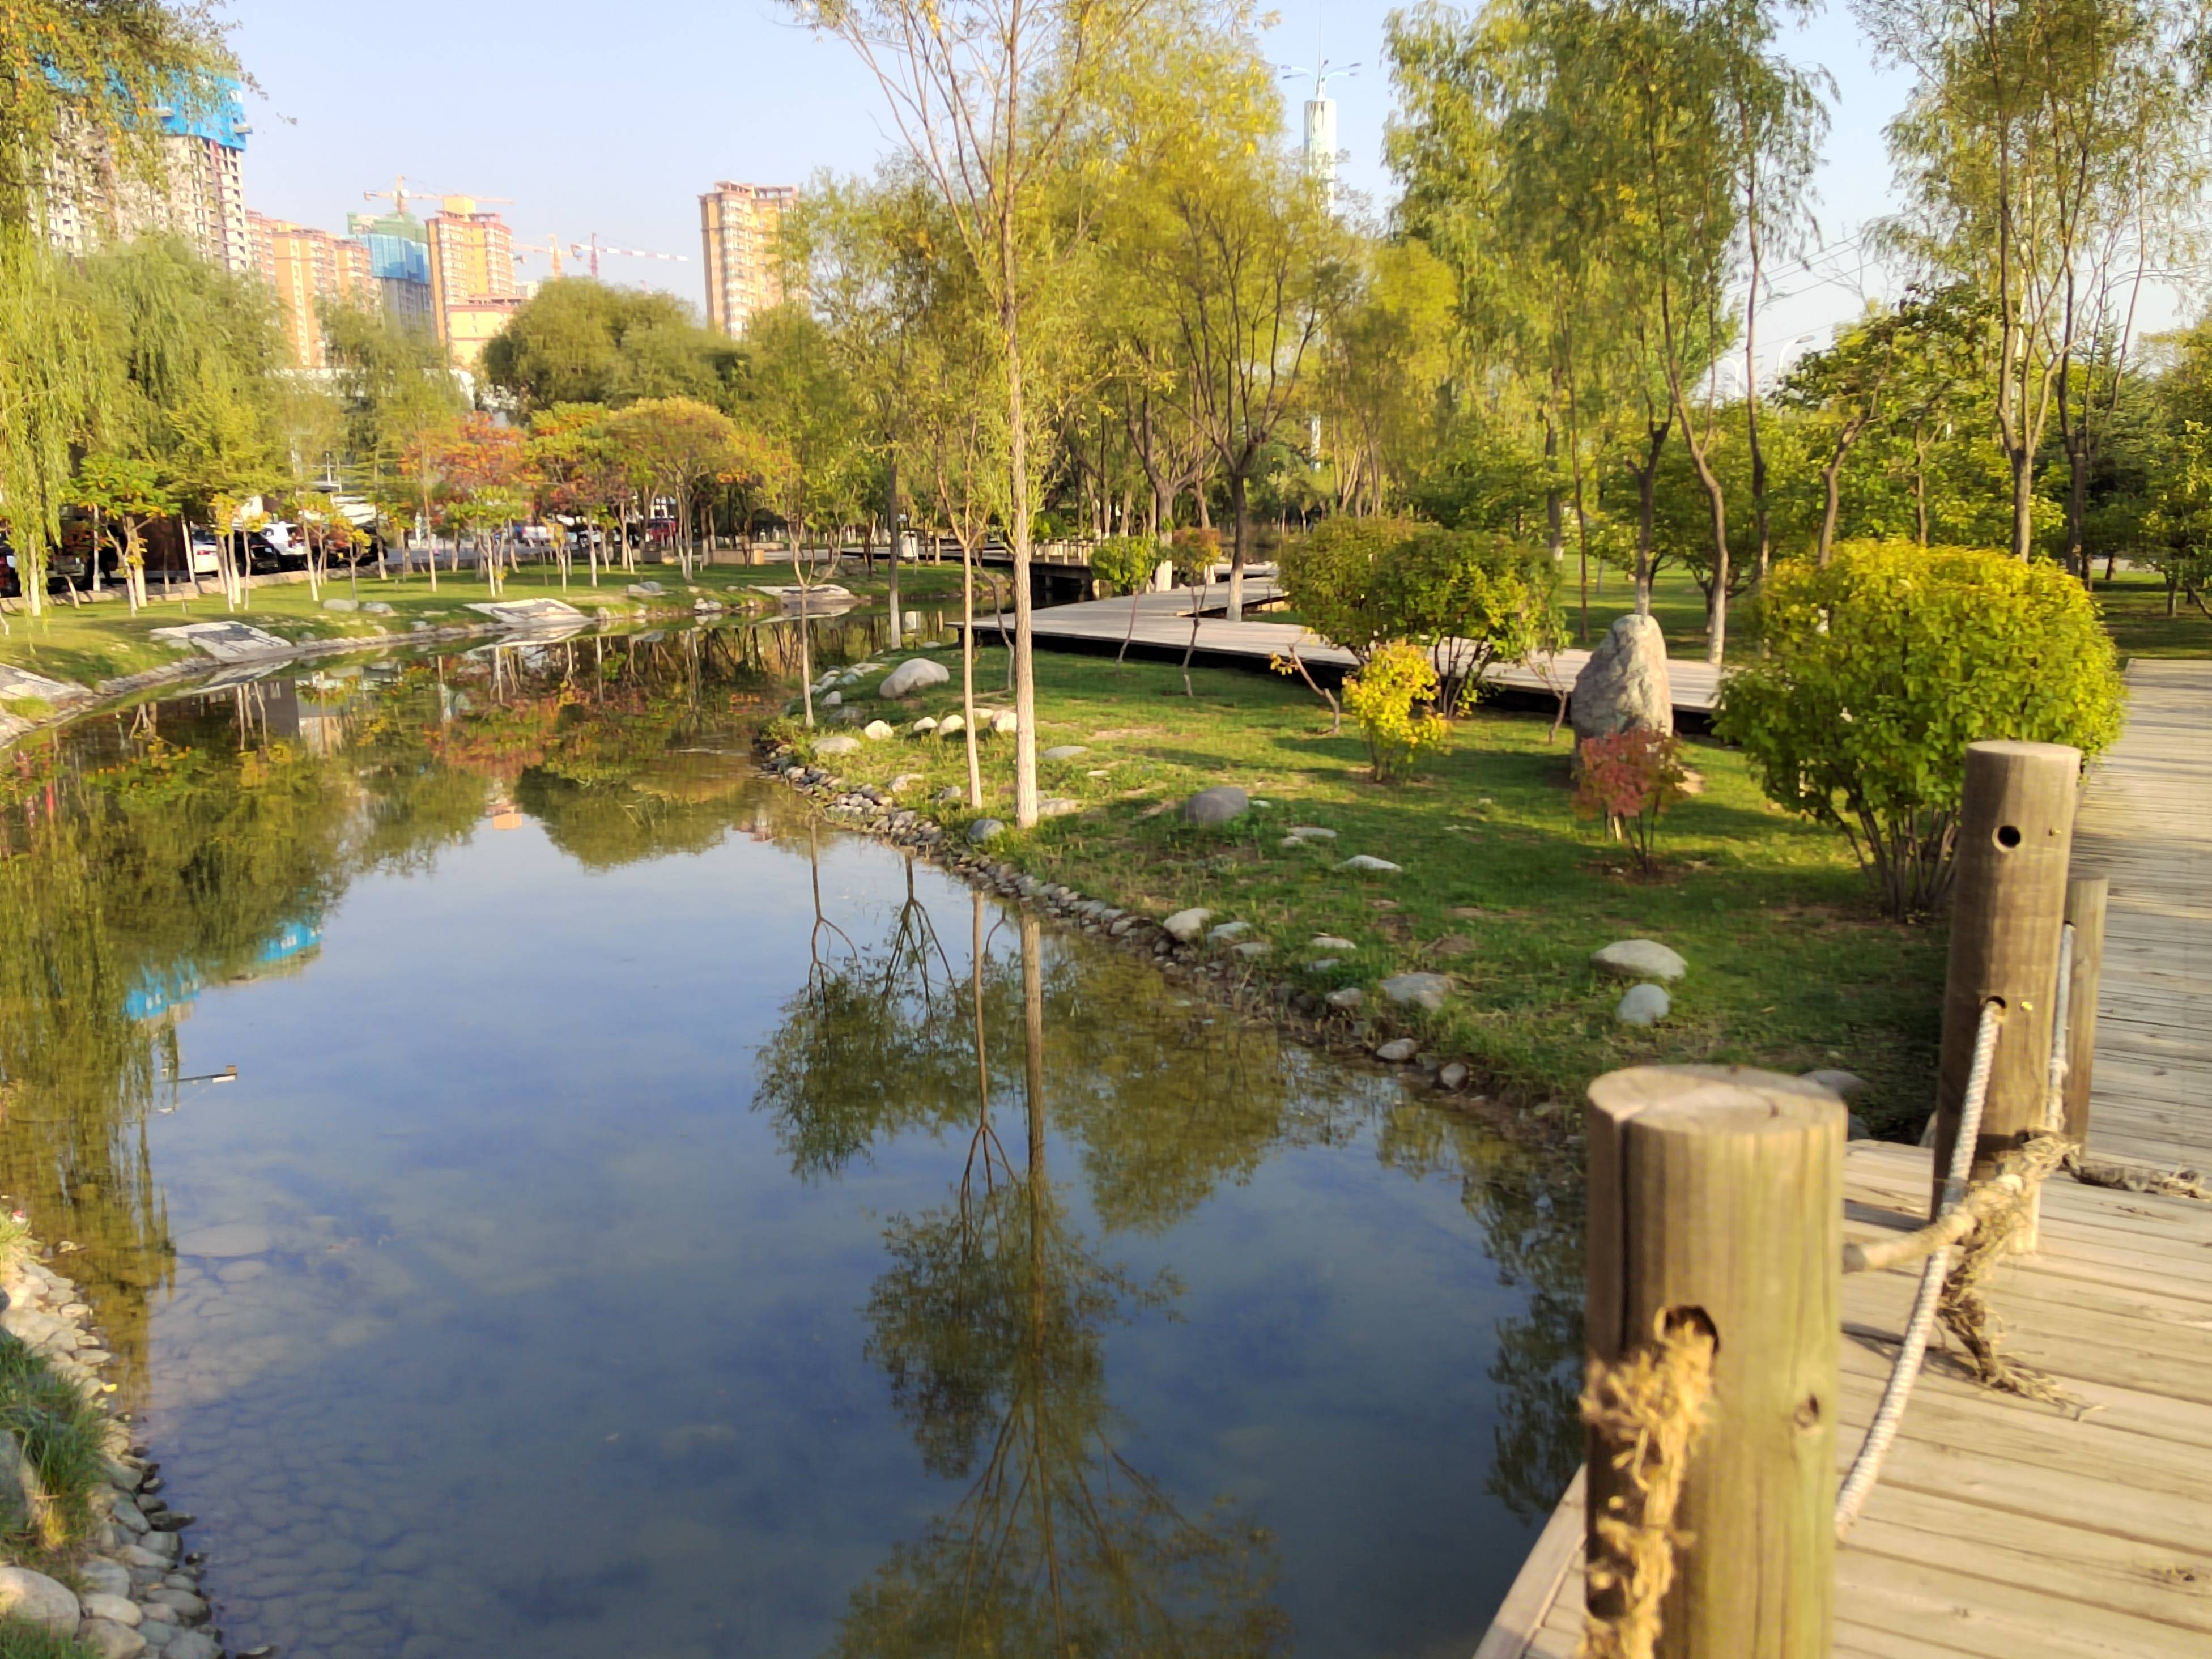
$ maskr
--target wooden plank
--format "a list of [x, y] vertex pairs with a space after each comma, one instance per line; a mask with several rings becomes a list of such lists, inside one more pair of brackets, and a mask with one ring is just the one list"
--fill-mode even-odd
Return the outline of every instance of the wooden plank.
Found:
[[[1520, 1659], [1553, 1609], [1561, 1583], [1580, 1561], [1584, 1534], [1585, 1472], [1578, 1469], [1566, 1492], [1543, 1529], [1476, 1652], [1474, 1659]], [[1577, 1596], [1577, 1625], [1581, 1620]]]

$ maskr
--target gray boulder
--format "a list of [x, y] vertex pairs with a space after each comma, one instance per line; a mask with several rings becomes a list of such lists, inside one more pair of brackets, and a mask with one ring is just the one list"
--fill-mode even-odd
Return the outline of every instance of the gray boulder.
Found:
[[360, 608], [358, 601], [349, 599], [334, 598], [322, 600], [322, 607], [325, 611], [335, 613], [349, 613], [357, 611]]
[[1194, 943], [1203, 936], [1207, 924], [1214, 913], [1207, 908], [1195, 907], [1179, 911], [1167, 917], [1163, 923], [1164, 929], [1177, 942], [1187, 945]]
[[1243, 921], [1232, 921], [1213, 927], [1208, 934], [1208, 942], [1216, 945], [1228, 944], [1237, 940], [1251, 931], [1251, 924]]
[[1392, 861], [1365, 854], [1358, 854], [1340, 862], [1336, 867], [1340, 871], [1369, 873], [1399, 873], [1402, 867]]
[[1414, 972], [1395, 975], [1382, 981], [1378, 988], [1392, 1002], [1403, 1006], [1419, 1006], [1431, 1012], [1441, 1009], [1451, 983], [1444, 975], [1431, 973]]
[[1671, 734], [1674, 728], [1670, 684], [1663, 634], [1652, 617], [1632, 614], [1617, 619], [1577, 677], [1571, 698], [1571, 720], [1577, 743], [1633, 728]]
[[1087, 747], [1080, 744], [1063, 744], [1042, 750], [1041, 758], [1058, 762], [1075, 759], [1087, 753]]
[[981, 844], [994, 839], [1004, 833], [1006, 828], [1003, 821], [990, 817], [972, 821], [966, 830], [967, 839], [972, 843]]
[[76, 1630], [77, 1641], [101, 1659], [137, 1659], [147, 1651], [148, 1643], [137, 1631], [104, 1619], [88, 1619]]
[[1802, 1073], [1804, 1079], [1827, 1088], [1847, 1101], [1870, 1087], [1866, 1079], [1847, 1070], [1831, 1068], [1822, 1068]]
[[1669, 981], [1680, 980], [1686, 971], [1686, 962], [1678, 952], [1656, 941], [1638, 939], [1614, 942], [1595, 952], [1590, 959], [1593, 966], [1626, 978]]
[[1658, 986], [1646, 983], [1633, 986], [1623, 995], [1615, 1010], [1615, 1018], [1621, 1024], [1638, 1027], [1649, 1027], [1665, 1020], [1671, 1010], [1671, 1001], [1666, 991]]
[[81, 1620], [78, 1595], [57, 1580], [23, 1567], [0, 1567], [0, 1616], [33, 1624], [60, 1636], [68, 1637], [76, 1632]]
[[1394, 1064], [1407, 1062], [1413, 1060], [1417, 1051], [1417, 1044], [1410, 1038], [1399, 1038], [1382, 1042], [1374, 1051], [1377, 1059]]
[[1017, 711], [1006, 709], [998, 711], [990, 716], [987, 729], [992, 735], [1013, 736], [1018, 732], [1019, 719]]
[[1363, 989], [1357, 987], [1346, 987], [1330, 992], [1324, 1000], [1328, 1006], [1341, 1011], [1357, 1010], [1363, 1003], [1364, 999]]
[[814, 745], [817, 755], [841, 755], [856, 751], [862, 745], [860, 739], [848, 735], [839, 734], [820, 738]]
[[1229, 823], [1243, 816], [1249, 809], [1250, 801], [1246, 791], [1233, 786], [1217, 786], [1199, 792], [1184, 803], [1182, 816], [1186, 822], [1198, 826], [1213, 826]]
[[917, 690], [949, 683], [949, 671], [941, 664], [927, 658], [914, 658], [907, 660], [889, 674], [878, 689], [878, 695], [884, 699], [901, 700]]
[[862, 735], [870, 741], [881, 741], [888, 739], [894, 735], [894, 729], [886, 722], [878, 720], [871, 721], [864, 727]]
[[1469, 1075], [1469, 1069], [1463, 1062], [1453, 1061], [1443, 1066], [1438, 1075], [1438, 1083], [1447, 1091], [1456, 1091], [1465, 1084]]
[[1358, 948], [1354, 941], [1337, 935], [1321, 933], [1312, 937], [1309, 945], [1313, 948], [1328, 951], [1350, 951]]
[[1039, 817], [1047, 818], [1072, 815], [1083, 810], [1083, 803], [1076, 799], [1062, 797], [1043, 797], [1037, 802]]

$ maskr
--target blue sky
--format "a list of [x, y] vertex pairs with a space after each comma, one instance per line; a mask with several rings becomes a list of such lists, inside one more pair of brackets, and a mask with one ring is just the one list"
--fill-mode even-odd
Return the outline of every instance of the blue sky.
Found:
[[[689, 255], [688, 264], [610, 259], [605, 275], [701, 298], [696, 196], [718, 179], [799, 183], [820, 169], [865, 170], [893, 143], [876, 89], [848, 48], [794, 27], [766, 0], [642, 0], [623, 8], [591, 0], [383, 0], [371, 11], [332, 12], [295, 0], [230, 0], [235, 47], [260, 86], [245, 170], [248, 204], [264, 212], [337, 230], [369, 189], [389, 189], [396, 173], [428, 189], [514, 198], [502, 209], [522, 240], [585, 240]], [[1792, 54], [1832, 74], [1839, 91], [1819, 209], [1824, 242], [1837, 243], [1886, 206], [1889, 179], [1881, 130], [1903, 99], [1904, 82], [1875, 67], [1845, 9], [1834, 5], [1795, 37]], [[1329, 0], [1323, 21], [1314, 0], [1288, 0], [1270, 37], [1271, 53], [1284, 63], [1312, 64], [1317, 21], [1325, 21], [1328, 57], [1364, 64], [1356, 76], [1334, 82], [1347, 182], [1388, 202], [1380, 147], [1391, 93], [1378, 61], [1386, 0]], [[1861, 291], [1885, 291], [1847, 247], [1792, 282], [1761, 328], [1776, 347], [1858, 311]], [[1294, 131], [1304, 87], [1285, 82], [1285, 131]]]

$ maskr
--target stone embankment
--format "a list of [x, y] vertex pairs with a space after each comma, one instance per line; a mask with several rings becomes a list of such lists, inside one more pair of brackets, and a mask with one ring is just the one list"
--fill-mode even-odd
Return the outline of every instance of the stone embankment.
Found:
[[[0, 1613], [72, 1638], [102, 1659], [216, 1659], [222, 1651], [219, 1632], [209, 1627], [212, 1610], [202, 1588], [204, 1558], [184, 1548], [184, 1531], [194, 1518], [169, 1507], [159, 1468], [123, 1413], [105, 1425], [104, 1481], [90, 1495], [91, 1522], [83, 1547], [53, 1568], [75, 1580], [76, 1589], [49, 1574], [19, 1566], [0, 1567]], [[26, 1256], [7, 1269], [0, 1283], [7, 1299], [0, 1329], [44, 1358], [52, 1371], [78, 1384], [96, 1403], [105, 1401], [112, 1387], [100, 1375], [114, 1363], [76, 1284], [49, 1264]], [[0, 1505], [25, 1514], [39, 1499], [12, 1435], [0, 1439]], [[240, 1659], [264, 1659], [274, 1650], [261, 1646]]]
[[[1086, 934], [1152, 959], [1167, 977], [1205, 988], [1241, 1008], [1261, 1007], [1308, 1042], [1410, 1068], [1430, 1086], [1472, 1107], [1487, 1104], [1487, 1096], [1471, 1091], [1473, 1073], [1467, 1062], [1427, 1052], [1417, 1037], [1366, 1017], [1358, 992], [1323, 994], [1291, 982], [1270, 979], [1259, 970], [1267, 947], [1241, 939], [1241, 926], [1234, 922], [1207, 929], [1212, 912], [1187, 909], [1160, 921], [1041, 878], [993, 857], [971, 836], [951, 836], [941, 824], [914, 808], [899, 805], [895, 792], [868, 785], [854, 785], [786, 747], [771, 751], [769, 769], [837, 821], [928, 856], [975, 886], [1054, 915]], [[1433, 1006], [1428, 981], [1442, 982], [1439, 975], [1407, 974], [1379, 988], [1391, 1002], [1408, 1013]]]

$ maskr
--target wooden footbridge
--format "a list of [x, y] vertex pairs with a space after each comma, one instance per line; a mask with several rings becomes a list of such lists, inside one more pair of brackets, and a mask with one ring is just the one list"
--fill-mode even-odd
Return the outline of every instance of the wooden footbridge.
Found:
[[[1042, 608], [1033, 613], [1034, 639], [1042, 648], [1112, 655], [1127, 641], [1130, 653], [1141, 659], [1180, 661], [1188, 648], [1195, 665], [1262, 669], [1294, 650], [1322, 683], [1334, 684], [1355, 662], [1350, 653], [1322, 642], [1300, 624], [1269, 620], [1262, 609], [1238, 623], [1226, 620], [1227, 584], [1217, 583], [1195, 590], [1185, 588]], [[1486, 681], [1510, 699], [1533, 700], [1548, 710], [1572, 685], [1590, 653], [1570, 648], [1553, 656], [1492, 670]], [[1669, 676], [1677, 717], [1698, 724], [1710, 715], [1717, 688], [1718, 671], [1704, 662], [1670, 658]], [[1283, 594], [1270, 577], [1255, 574], [1243, 583], [1247, 609], [1277, 603]], [[978, 617], [978, 638], [995, 640], [1001, 627], [1011, 635], [1014, 620], [1010, 615]], [[1199, 617], [1194, 641], [1192, 624], [1194, 592]]]
[[[2063, 1170], [2044, 1184], [2035, 1248], [1998, 1266], [1988, 1288], [2006, 1352], [2046, 1374], [2067, 1402], [2027, 1400], [1979, 1386], [1942, 1346], [1932, 1347], [1877, 1484], [1830, 1563], [1814, 1536], [1827, 1518], [1765, 1509], [1733, 1559], [1682, 1567], [1656, 1651], [1690, 1659], [1837, 1655], [1856, 1659], [2178, 1659], [2212, 1655], [2212, 1201], [2081, 1182]], [[2086, 1129], [2088, 1159], [2146, 1172], [2212, 1170], [2212, 663], [2140, 661], [2130, 668], [2127, 735], [2091, 773], [2074, 828], [2073, 870], [2110, 881]], [[1585, 1626], [1585, 1474], [1577, 1476], [1476, 1652], [1479, 1659], [1570, 1659]], [[1905, 1332], [1920, 1273], [1917, 1264], [1829, 1279], [1828, 1305], [1840, 1297], [1840, 1404], [1832, 1443], [1838, 1467], [1857, 1454]], [[1929, 1151], [1860, 1141], [1843, 1153], [1844, 1239], [1863, 1244], [1897, 1237], [1926, 1221], [1934, 1171]], [[1710, 1597], [1728, 1609], [1694, 1639], [1682, 1630]], [[1775, 1559], [1785, 1534], [1808, 1552], [1794, 1564]], [[1737, 1485], [1759, 1488], [1771, 1471], [1736, 1470]], [[1602, 1287], [1593, 1276], [1593, 1329]]]

